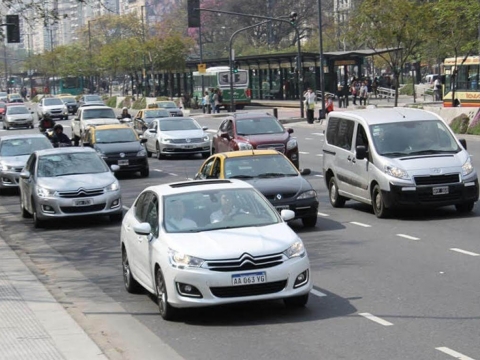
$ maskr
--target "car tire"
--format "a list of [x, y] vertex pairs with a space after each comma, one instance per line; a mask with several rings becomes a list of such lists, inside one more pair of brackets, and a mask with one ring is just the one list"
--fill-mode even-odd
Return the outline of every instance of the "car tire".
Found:
[[344, 206], [347, 199], [344, 197], [338, 194], [338, 187], [334, 176], [332, 176], [329, 181], [329, 187], [328, 185], [329, 193], [329, 197], [331, 205], [336, 208], [341, 208]]
[[474, 207], [474, 202], [468, 202], [466, 203], [456, 204], [455, 207], [458, 213], [468, 213], [472, 211]]
[[202, 158], [207, 159], [209, 156], [210, 158], [210, 153], [202, 153]]
[[73, 139], [74, 143], [74, 146], [79, 146], [80, 141], [80, 137], [76, 135], [75, 134]]
[[8, 124], [7, 124], [5, 128], [7, 131], [11, 129], [10, 128]]
[[213, 146], [211, 147], [210, 156], [211, 156], [215, 154], [215, 148]]
[[109, 215], [109, 218], [111, 222], [121, 222], [123, 219], [123, 212], [121, 213], [113, 214]]
[[156, 292], [157, 302], [159, 309], [160, 314], [164, 320], [170, 321], [175, 319], [176, 315], [176, 309], [171, 306], [168, 302], [168, 295], [167, 291], [164, 277], [162, 272], [160, 268], [158, 267], [155, 272], [155, 288]]
[[389, 209], [386, 208], [382, 193], [379, 184], [375, 185], [372, 191], [372, 205], [374, 212], [378, 219], [379, 218], [387, 218], [389, 215]]
[[43, 228], [45, 224], [46, 223], [42, 220], [38, 218], [38, 215], [36, 205], [33, 199], [32, 200], [32, 205], [33, 211], [32, 215], [33, 217], [34, 227], [38, 229], [39, 228]]
[[156, 147], [156, 157], [159, 161], [160, 160], [164, 157], [161, 153], [160, 146], [157, 142]]
[[146, 145], [145, 147], [147, 155], [147, 157], [151, 157], [153, 153], [146, 148]]
[[22, 218], [31, 218], [32, 216], [33, 215], [29, 213], [24, 206], [23, 203], [22, 197], [20, 195], [20, 206], [21, 214]]
[[68, 120], [68, 115], [66, 116], [65, 117], [64, 115], [63, 120]]
[[140, 176], [143, 177], [148, 177], [149, 175], [149, 167], [147, 167], [143, 169], [140, 172]]
[[125, 288], [127, 292], [134, 294], [139, 293], [142, 289], [141, 285], [135, 280], [131, 272], [131, 270], [126, 250], [123, 246], [122, 248], [122, 268], [124, 283]]
[[316, 226], [317, 218], [316, 214], [315, 216], [313, 216], [302, 218], [302, 222], [304, 227], [311, 228]]
[[3, 128], [5, 131], [6, 127], [4, 121], [3, 124]]
[[34, 125], [33, 122], [30, 126], [31, 129], [34, 129]]
[[303, 295], [293, 297], [285, 298], [283, 300], [286, 307], [291, 308], [298, 308], [305, 307], [308, 301], [309, 295], [308, 293]]

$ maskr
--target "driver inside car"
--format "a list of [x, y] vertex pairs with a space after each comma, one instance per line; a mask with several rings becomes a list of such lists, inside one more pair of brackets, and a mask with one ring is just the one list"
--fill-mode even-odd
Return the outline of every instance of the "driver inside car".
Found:
[[192, 220], [184, 217], [185, 215], [185, 206], [182, 200], [174, 200], [170, 203], [169, 210], [170, 214], [167, 220], [167, 226], [173, 230], [177, 230], [192, 229], [197, 227], [197, 224]]
[[231, 194], [225, 193], [220, 196], [220, 202], [221, 206], [220, 209], [212, 213], [210, 217], [210, 221], [212, 224], [218, 222], [232, 220], [233, 217], [238, 214], [245, 214], [247, 213], [239, 208], [240, 207], [235, 206], [235, 202], [234, 198]]

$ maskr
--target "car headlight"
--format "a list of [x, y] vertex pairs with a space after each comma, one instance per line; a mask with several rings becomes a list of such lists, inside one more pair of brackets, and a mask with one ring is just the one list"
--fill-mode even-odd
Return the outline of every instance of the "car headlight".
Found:
[[470, 156], [462, 166], [462, 176], [466, 176], [473, 172], [474, 168], [471, 162]]
[[108, 192], [115, 191], [119, 190], [119, 183], [116, 181], [114, 182], [106, 187], [105, 186], [105, 191]]
[[290, 150], [295, 148], [299, 145], [298, 144], [296, 139], [290, 139], [287, 143], [287, 150]]
[[237, 145], [238, 143], [239, 150], [252, 150], [253, 148], [253, 147], [250, 143], [244, 142], [238, 142]]
[[208, 135], [205, 135], [203, 139], [204, 142], [208, 142], [210, 139]]
[[286, 250], [282, 253], [289, 258], [300, 257], [304, 257], [306, 252], [303, 244], [301, 241], [297, 241]]
[[162, 138], [161, 141], [163, 143], [171, 143], [172, 141], [172, 139], [168, 138]]
[[204, 262], [204, 260], [199, 258], [187, 255], [172, 249], [169, 249], [169, 258], [171, 265], [175, 266], [176, 267], [201, 267]]
[[2, 171], [6, 171], [10, 170], [11, 167], [8, 166], [2, 163], [1, 162], [0, 167]]
[[384, 168], [385, 173], [391, 176], [401, 179], [410, 179], [410, 177], [406, 171], [400, 168], [388, 165], [385, 165]]
[[39, 186], [37, 186], [37, 195], [42, 198], [52, 197], [55, 196], [56, 191]]
[[297, 197], [297, 200], [304, 199], [313, 198], [317, 196], [317, 194], [315, 190], [310, 190], [305, 192], [304, 192]]
[[147, 155], [146, 151], [143, 149], [139, 151], [138, 150], [137, 157], [143, 157]]

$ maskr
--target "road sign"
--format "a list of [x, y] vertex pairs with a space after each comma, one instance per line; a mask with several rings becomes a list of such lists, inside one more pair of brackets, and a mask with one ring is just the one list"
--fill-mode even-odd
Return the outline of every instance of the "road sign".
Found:
[[201, 73], [206, 73], [206, 64], [204, 63], [200, 63], [202, 64], [198, 64], [198, 72]]

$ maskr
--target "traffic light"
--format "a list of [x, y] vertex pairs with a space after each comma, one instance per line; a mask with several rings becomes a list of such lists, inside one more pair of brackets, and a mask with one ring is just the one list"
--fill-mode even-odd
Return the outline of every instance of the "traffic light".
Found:
[[200, 1], [198, 0], [187, 0], [187, 13], [188, 27], [192, 28], [196, 28], [200, 27], [200, 11], [198, 10], [200, 7]]
[[237, 63], [234, 63], [233, 66], [233, 73], [238, 73], [239, 68]]
[[297, 17], [298, 16], [296, 12], [292, 12], [289, 17], [289, 19], [290, 23], [294, 26], [296, 25]]
[[19, 20], [19, 16], [17, 15], [6, 15], [7, 31], [7, 42], [10, 43], [20, 43], [20, 33]]

